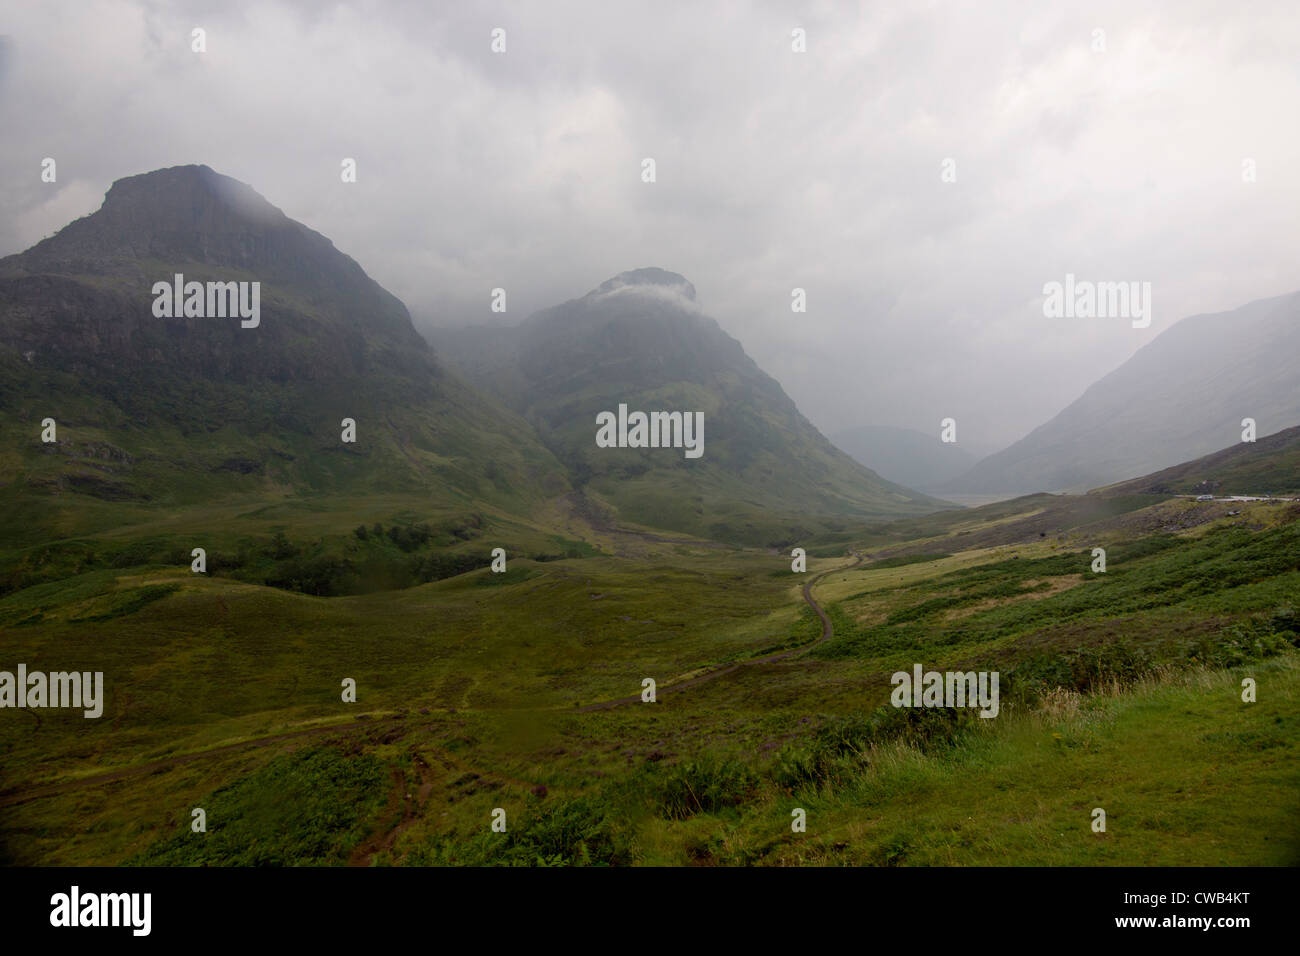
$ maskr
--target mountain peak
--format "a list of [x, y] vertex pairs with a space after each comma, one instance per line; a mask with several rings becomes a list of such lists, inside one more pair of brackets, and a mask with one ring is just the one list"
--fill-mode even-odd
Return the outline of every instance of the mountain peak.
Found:
[[201, 164], [164, 168], [115, 180], [98, 211], [73, 222], [54, 236], [33, 247], [25, 255], [46, 271], [64, 271], [74, 263], [87, 271], [100, 271], [84, 266], [88, 260], [132, 257], [182, 261], [191, 260], [250, 269], [297, 253], [328, 258], [334, 247], [330, 241], [290, 218], [250, 186]]
[[150, 260], [171, 263], [181, 272], [185, 263], [200, 263], [211, 269], [240, 269], [262, 280], [303, 287], [312, 296], [364, 298], [367, 310], [373, 310], [376, 296], [385, 301], [378, 311], [401, 314], [400, 324], [410, 324], [403, 307], [371, 281], [356, 262], [336, 249], [331, 240], [291, 218], [248, 185], [201, 164], [164, 168], [115, 180], [100, 208], [23, 252], [0, 261], [0, 273], [113, 274], [124, 262]]
[[656, 267], [646, 267], [623, 272], [601, 284], [592, 294], [606, 294], [626, 288], [645, 287], [674, 290], [690, 301], [695, 302], [696, 290], [692, 283], [679, 274]]
[[289, 222], [288, 217], [247, 184], [220, 173], [205, 165], [186, 165], [160, 169], [115, 180], [107, 193], [100, 211], [107, 219], [116, 219], [123, 215], [136, 219], [147, 217], [155, 227], [192, 228], [203, 225], [219, 209], [252, 225], [277, 226]]
[[[367, 355], [385, 354], [415, 375], [427, 375], [426, 344], [414, 329], [404, 305], [370, 278], [356, 261], [338, 250], [329, 239], [291, 218], [248, 185], [202, 164], [165, 168], [116, 180], [110, 187], [100, 208], [23, 252], [0, 260], [0, 279], [20, 280], [10, 290], [33, 307], [48, 296], [51, 281], [79, 296], [93, 293], [103, 298], [83, 310], [98, 334], [68, 335], [46, 317], [30, 329], [34, 343], [59, 341], [69, 363], [74, 352], [83, 363], [123, 359], [141, 349], [146, 339], [155, 345], [154, 355], [227, 377], [240, 367], [247, 375], [312, 379], [366, 369]], [[149, 320], [155, 282], [181, 276], [194, 281], [247, 281], [256, 283], [263, 308], [277, 315], [264, 334], [227, 339], [228, 331], [221, 324], [199, 323], [186, 327], [190, 341], [182, 347], [164, 325]]]

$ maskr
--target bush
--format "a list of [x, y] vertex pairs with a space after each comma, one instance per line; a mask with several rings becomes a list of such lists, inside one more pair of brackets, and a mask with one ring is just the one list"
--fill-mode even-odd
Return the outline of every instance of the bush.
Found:
[[296, 556], [299, 549], [291, 543], [283, 531], [276, 531], [268, 551], [269, 556], [277, 560], [282, 560]]
[[410, 568], [413, 575], [419, 583], [426, 583], [459, 575], [482, 568], [486, 563], [483, 558], [472, 554], [458, 554], [436, 553], [423, 558], [418, 558], [411, 562]]
[[363, 838], [368, 820], [384, 806], [385, 776], [383, 765], [371, 755], [353, 756], [331, 747], [312, 747], [271, 759], [266, 765], [206, 795], [196, 804], [207, 809], [208, 833], [193, 834], [187, 812], [172, 832], [127, 861], [127, 865], [168, 866], [234, 866], [339, 865], [346, 862], [348, 851]]
[[575, 799], [554, 801], [528, 811], [522, 819], [512, 822], [505, 833], [485, 832], [467, 840], [443, 839], [429, 847], [416, 849], [406, 861], [415, 865], [578, 866], [626, 865], [632, 862], [632, 843], [607, 806], [596, 797], [580, 797]]
[[659, 784], [656, 797], [660, 812], [668, 819], [682, 820], [701, 812], [712, 813], [738, 805], [751, 795], [757, 784], [757, 777], [747, 765], [741, 762], [705, 758], [685, 762], [670, 768]]
[[776, 783], [790, 790], [808, 784], [838, 784], [854, 776], [867, 766], [869, 750], [873, 746], [892, 741], [904, 742], [927, 752], [953, 744], [975, 718], [970, 708], [897, 708], [887, 705], [878, 708], [868, 715], [853, 715], [830, 720], [822, 724], [806, 746], [787, 746], [778, 755], [769, 775]]
[[330, 555], [324, 555], [312, 558], [291, 560], [278, 566], [266, 579], [267, 585], [321, 597], [357, 593], [360, 580], [350, 560]]
[[1003, 693], [1027, 704], [1037, 700], [1050, 689], [1063, 688], [1085, 693], [1116, 681], [1127, 683], [1138, 679], [1152, 671], [1156, 663], [1146, 648], [1134, 648], [1125, 641], [1119, 640], [1096, 646], [1084, 646], [1061, 652], [1037, 654], [1002, 671]]

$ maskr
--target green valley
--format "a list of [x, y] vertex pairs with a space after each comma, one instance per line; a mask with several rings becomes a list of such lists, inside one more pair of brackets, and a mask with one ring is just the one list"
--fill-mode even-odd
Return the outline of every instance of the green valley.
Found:
[[[247, 186], [199, 165], [119, 179], [98, 210], [0, 266], [0, 863], [19, 866], [758, 865], [1293, 865], [1300, 862], [1300, 501], [1223, 499], [1300, 488], [1295, 429], [1084, 495], [1033, 494], [968, 510], [888, 481], [833, 446], [785, 393], [699, 305], [686, 279], [660, 269], [634, 269], [510, 329], [463, 330], [426, 345], [403, 306], [324, 237], [286, 216]], [[259, 282], [260, 320], [151, 314], [151, 286], [178, 273], [196, 281]], [[623, 408], [701, 416], [704, 452], [597, 441], [597, 418]], [[999, 674], [999, 707], [892, 706], [897, 673]], [[6, 678], [24, 672], [103, 675], [102, 717], [45, 705]]]

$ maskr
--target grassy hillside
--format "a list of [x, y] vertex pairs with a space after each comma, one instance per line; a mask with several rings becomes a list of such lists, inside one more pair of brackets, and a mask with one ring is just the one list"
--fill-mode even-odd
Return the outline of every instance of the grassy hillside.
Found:
[[[1177, 494], [1187, 480], [1297, 485], [1293, 435], [1276, 436], [1152, 480], [1082, 496], [1040, 494], [961, 511], [890, 484], [835, 450], [733, 340], [697, 312], [680, 276], [629, 274], [530, 322], [491, 398], [472, 392], [416, 339], [404, 309], [329, 244], [237, 184], [185, 167], [117, 185], [102, 210], [0, 268], [0, 670], [103, 672], [103, 717], [46, 708], [0, 709], [0, 863], [121, 865], [1156, 864], [1271, 865], [1297, 863], [1297, 749], [1300, 742], [1300, 502], [1198, 502]], [[162, 266], [201, 270], [195, 249], [267, 284], [262, 339], [222, 324], [148, 322], [138, 280]], [[706, 451], [595, 449], [594, 413], [618, 406], [704, 411]], [[914, 666], [1000, 674], [1000, 713], [987, 721], [962, 708], [889, 707], [891, 674]], [[358, 442], [339, 442], [339, 418], [356, 418]], [[807, 573], [791, 571], [793, 545], [808, 548]], [[58, 442], [40, 441], [42, 418], [57, 419]], [[1106, 834], [1090, 830], [1094, 807], [1109, 814]], [[790, 830], [795, 809], [807, 811], [807, 833]], [[194, 809], [205, 810], [207, 832], [189, 829]], [[1244, 679], [1257, 682], [1257, 702], [1242, 701]], [[205, 549], [206, 570], [191, 570], [193, 549]], [[495, 548], [506, 552], [506, 571], [489, 568]]]
[[[1027, 526], [1015, 541], [966, 547], [965, 541], [1015, 525], [1010, 502], [966, 514], [966, 523], [903, 543], [920, 553], [812, 559], [810, 574], [832, 570], [815, 588], [836, 626], [832, 640], [796, 657], [745, 666], [673, 692], [673, 686], [714, 668], [813, 643], [821, 627], [803, 602], [787, 555], [635, 539], [638, 555], [512, 561], [506, 575], [479, 569], [401, 591], [320, 598], [233, 577], [151, 566], [94, 569], [0, 597], [0, 636], [9, 662], [105, 670], [110, 697], [101, 721], [27, 710], [0, 724], [0, 845], [8, 862], [433, 864], [857, 863], [1294, 864], [1297, 773], [1300, 507], [1262, 504], [1173, 531], [1182, 502], [1147, 498], [1147, 507], [1094, 515], [1048, 540]], [[918, 661], [930, 669], [997, 668], [1003, 676], [1001, 714], [989, 722], [958, 711], [888, 708], [889, 674]], [[660, 702], [589, 711], [586, 705], [639, 693], [645, 676], [659, 681]], [[207, 810], [209, 833], [189, 833], [190, 809]], [[1108, 548], [1108, 572], [1090, 572], [1091, 547]], [[1258, 704], [1240, 702], [1241, 677], [1258, 681]], [[340, 701], [342, 677], [358, 681], [357, 704]], [[808, 811], [808, 833], [790, 832], [792, 808]], [[1090, 831], [1092, 808], [1108, 811], [1107, 834]], [[507, 834], [488, 829], [495, 807], [508, 812]]]
[[1286, 496], [1300, 494], [1300, 425], [1260, 438], [1251, 443], [1240, 442], [1207, 456], [1167, 468], [1147, 476], [1100, 489], [1100, 493], [1111, 495], [1140, 493], [1238, 495], [1248, 496], [1271, 495]]

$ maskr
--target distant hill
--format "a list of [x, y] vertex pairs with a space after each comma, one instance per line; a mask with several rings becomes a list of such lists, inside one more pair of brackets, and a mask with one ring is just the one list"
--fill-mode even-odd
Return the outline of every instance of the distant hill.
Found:
[[891, 480], [925, 491], [931, 491], [975, 465], [976, 457], [959, 444], [941, 442], [938, 433], [929, 435], [914, 429], [890, 426], [864, 425], [842, 431], [830, 436], [833, 443], [862, 464]]
[[[477, 394], [441, 364], [412, 325], [405, 307], [323, 236], [294, 221], [247, 186], [205, 167], [183, 165], [114, 182], [100, 209], [24, 252], [0, 261], [0, 502], [27, 502], [23, 519], [8, 530], [21, 539], [43, 523], [68, 533], [59, 516], [80, 499], [173, 505], [245, 493], [282, 498], [326, 493], [416, 492], [433, 506], [485, 501], [519, 511], [569, 488], [562, 468], [517, 415]], [[237, 318], [168, 318], [155, 316], [153, 285], [180, 272], [187, 281], [260, 281], [260, 324], [246, 329]], [[55, 419], [58, 443], [41, 442], [42, 420]], [[341, 442], [342, 419], [355, 419], [357, 442]]]
[[1300, 494], [1300, 425], [1259, 439], [1252, 443], [1241, 442], [1206, 456], [1170, 467], [1146, 476], [1098, 489], [1098, 493], [1110, 495], [1139, 494], [1157, 494], [1272, 495], [1287, 496]]
[[1233, 311], [1192, 316], [1175, 324], [1090, 388], [1065, 410], [1011, 446], [979, 462], [971, 470], [941, 486], [949, 493], [1009, 493], [1086, 489], [1143, 475], [1223, 449], [1240, 438], [1243, 418], [1253, 418], [1261, 435], [1300, 424], [1300, 390], [1297, 386], [1297, 357], [1300, 353], [1300, 292], [1257, 301]]
[[[435, 330], [432, 341], [481, 388], [502, 399], [533, 423], [549, 448], [568, 467], [575, 485], [627, 521], [740, 543], [779, 544], [838, 529], [844, 521], [919, 514], [943, 507], [944, 503], [880, 477], [835, 447], [804, 417], [783, 390], [696, 304], [694, 287], [681, 276], [661, 269], [640, 269], [615, 276], [581, 298], [538, 312], [514, 328]], [[703, 457], [693, 460], [674, 449], [598, 448], [595, 441], [597, 413], [616, 410], [623, 403], [631, 410], [702, 411], [705, 424]]]

